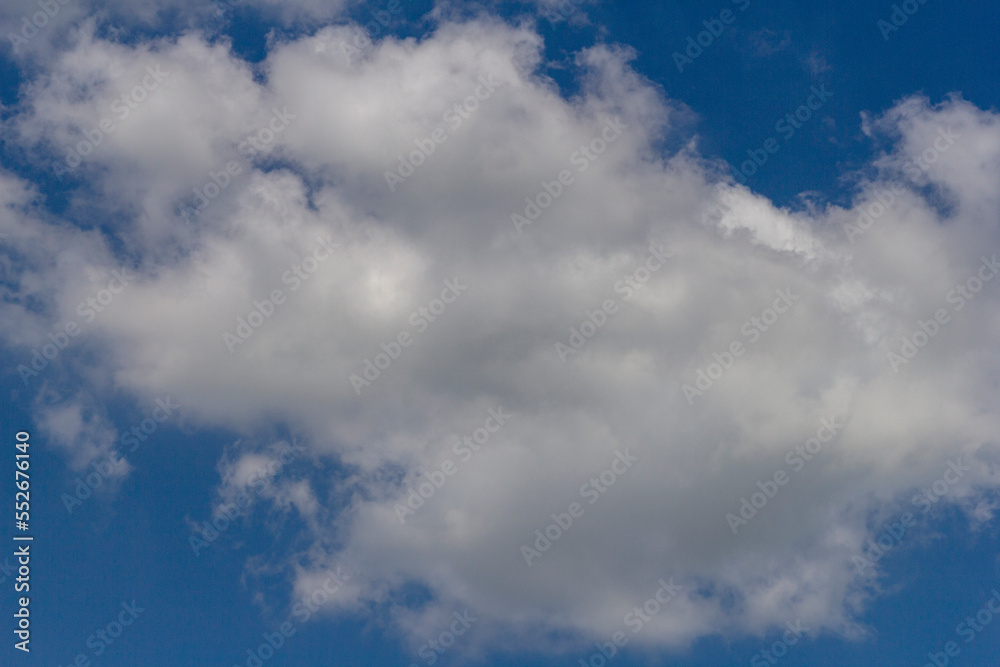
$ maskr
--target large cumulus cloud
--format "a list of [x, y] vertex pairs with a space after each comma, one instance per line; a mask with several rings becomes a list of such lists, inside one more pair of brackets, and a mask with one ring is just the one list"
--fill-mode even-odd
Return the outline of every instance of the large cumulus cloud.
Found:
[[[385, 40], [359, 55], [345, 56], [346, 28], [333, 27], [276, 44], [256, 71], [196, 34], [129, 48], [86, 35], [25, 93], [25, 109], [5, 130], [25, 147], [56, 160], [154, 65], [171, 76], [80, 165], [69, 216], [97, 212], [120, 222], [88, 233], [33, 212], [28, 189], [5, 176], [4, 204], [22, 210], [9, 224], [8, 255], [19, 278], [4, 305], [6, 345], [25, 352], [80, 301], [79, 279], [127, 263], [139, 276], [77, 342], [95, 355], [87, 370], [99, 388], [125, 390], [142, 402], [172, 394], [202, 423], [250, 435], [284, 423], [300, 434], [316, 463], [337, 463], [333, 481], [291, 469], [271, 494], [277, 506], [306, 515], [314, 566], [341, 561], [358, 565], [343, 605], [383, 601], [407, 582], [427, 587], [433, 602], [397, 612], [399, 625], [417, 637], [454, 609], [476, 609], [482, 641], [506, 637], [544, 647], [553, 628], [601, 638], [621, 629], [624, 616], [670, 578], [684, 590], [645, 626], [640, 641], [678, 647], [706, 634], [758, 632], [800, 618], [814, 629], [852, 634], [872, 580], [857, 573], [853, 559], [886, 518], [957, 456], [969, 470], [945, 494], [978, 521], [992, 519], [982, 500], [996, 488], [998, 285], [987, 281], [958, 308], [951, 291], [973, 279], [999, 247], [1000, 128], [997, 116], [956, 97], [937, 104], [916, 96], [858, 122], [893, 147], [858, 174], [854, 204], [783, 209], [720, 175], [728, 170], [699, 156], [696, 136], [673, 155], [657, 150], [687, 112], [631, 69], [629, 50], [599, 46], [577, 54], [580, 93], [568, 100], [541, 74], [542, 40], [529, 28], [483, 20], [443, 25], [424, 40]], [[585, 511], [530, 567], [521, 549], [576, 500]], [[403, 523], [399, 506], [448, 459], [458, 470]], [[746, 526], [726, 519], [780, 470], [787, 481]], [[591, 503], [580, 491], [620, 453], [638, 459]], [[471, 457], [453, 447], [488, 423], [491, 410], [511, 415]], [[949, 317], [913, 356], [904, 345], [942, 309]], [[435, 149], [391, 188], [386, 176], [430, 140]], [[369, 384], [351, 381], [382, 353], [380, 374]], [[213, 179], [218, 193], [196, 214], [191, 204]], [[38, 239], [62, 252], [59, 270], [33, 244]], [[807, 460], [802, 447], [819, 432], [827, 443]], [[31, 292], [48, 304], [41, 312], [19, 305]], [[572, 331], [592, 332], [581, 347]]]

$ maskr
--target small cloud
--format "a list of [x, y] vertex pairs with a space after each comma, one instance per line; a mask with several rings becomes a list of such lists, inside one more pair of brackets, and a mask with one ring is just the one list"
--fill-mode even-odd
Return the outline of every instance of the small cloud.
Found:
[[791, 44], [790, 32], [786, 31], [777, 32], [767, 28], [763, 29], [749, 34], [749, 41], [751, 48], [755, 55], [764, 56], [770, 56], [783, 50]]
[[833, 70], [823, 55], [814, 50], [809, 55], [805, 61], [805, 65], [810, 74], [814, 75]]

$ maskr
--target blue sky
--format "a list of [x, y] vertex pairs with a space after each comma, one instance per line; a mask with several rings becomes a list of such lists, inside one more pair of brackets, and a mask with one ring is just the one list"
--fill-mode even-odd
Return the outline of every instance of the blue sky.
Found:
[[[287, 622], [291, 630], [264, 665], [426, 665], [601, 665], [595, 649], [621, 630], [629, 640], [608, 665], [957, 665], [991, 665], [1000, 653], [1000, 615], [982, 611], [1000, 587], [996, 351], [1000, 298], [982, 270], [1000, 239], [1000, 52], [994, 35], [1000, 8], [979, 3], [770, 4], [750, 0], [684, 3], [581, 2], [564, 19], [545, 20], [555, 3], [382, 2], [246, 1], [233, 8], [185, 0], [102, 3], [70, 0], [15, 50], [8, 36], [0, 49], [0, 235], [2, 429], [13, 478], [15, 433], [31, 433], [31, 652], [15, 651], [9, 628], [4, 664], [243, 665]], [[681, 591], [632, 633], [627, 612], [653, 598], [665, 578]], [[3, 35], [14, 34], [40, 6], [25, 0], [0, 9]], [[343, 46], [380, 15], [388, 25], [352, 55]], [[130, 607], [141, 610], [112, 642], [93, 639]], [[681, 69], [676, 55], [712, 26], [725, 24]], [[67, 344], [32, 373], [31, 357], [60, 333]], [[8, 627], [17, 604], [11, 574], [0, 568]], [[66, 163], [66, 149], [92, 143], [78, 166]], [[780, 120], [815, 102], [792, 133]], [[464, 629], [449, 648], [427, 648], [456, 627]], [[887, 555], [859, 568], [880, 538]], [[786, 622], [804, 629], [785, 653]], [[306, 620], [295, 608], [325, 590]], [[749, 174], [735, 175], [755, 154], [767, 159]], [[639, 465], [614, 464], [631, 450]], [[89, 474], [98, 488], [76, 494]], [[826, 438], [817, 425], [842, 421]], [[208, 196], [196, 214], [192, 190]]]

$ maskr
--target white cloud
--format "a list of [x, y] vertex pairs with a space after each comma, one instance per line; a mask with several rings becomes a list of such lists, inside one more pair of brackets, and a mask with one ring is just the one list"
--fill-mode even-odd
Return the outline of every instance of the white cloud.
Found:
[[[637, 641], [676, 647], [708, 634], [760, 632], [799, 617], [811, 628], [859, 635], [855, 614], [865, 599], [851, 560], [868, 537], [868, 514], [936, 478], [945, 459], [962, 453], [973, 469], [950, 493], [981, 520], [993, 511], [967, 494], [996, 486], [997, 283], [990, 282], [958, 311], [946, 296], [1000, 246], [996, 225], [1000, 138], [996, 116], [956, 97], [936, 106], [911, 98], [864, 125], [870, 133], [896, 135], [893, 151], [877, 160], [852, 209], [783, 210], [747, 190], [724, 183], [693, 147], [662, 157], [653, 148], [680, 110], [629, 68], [629, 52], [599, 46], [578, 55], [582, 93], [568, 101], [539, 72], [542, 43], [534, 32], [485, 20], [444, 26], [424, 40], [385, 40], [353, 62], [339, 48], [351, 32], [337, 27], [274, 46], [258, 82], [249, 68], [192, 34], [151, 48], [113, 45], [87, 35], [27, 92], [28, 111], [6, 129], [28, 147], [58, 146], [99, 121], [114, 97], [157, 64], [171, 76], [80, 168], [96, 189], [78, 191], [70, 213], [115, 213], [129, 221], [116, 229], [140, 275], [79, 341], [98, 350], [107, 381], [144, 399], [173, 395], [201, 422], [252, 435], [277, 423], [293, 424], [318, 457], [336, 457], [353, 475], [332, 482], [356, 493], [352, 513], [335, 525], [311, 520], [318, 568], [337, 561], [359, 565], [343, 603], [383, 600], [406, 580], [429, 586], [437, 602], [399, 622], [416, 636], [463, 607], [481, 615], [474, 636], [544, 646], [553, 627], [605, 638], [669, 576], [686, 589], [646, 626]], [[98, 236], [19, 216], [9, 259], [39, 238], [68, 254], [54, 275], [40, 257], [21, 267], [20, 298], [32, 289], [55, 307], [43, 321], [23, 308], [4, 304], [5, 340], [23, 351], [80, 300], [77, 278], [115, 263]], [[403, 526], [393, 508], [405, 494], [392, 471], [438, 470], [457, 439], [474, 431], [497, 405], [515, 416]], [[529, 569], [519, 551], [622, 449], [643, 462], [619, 480]], [[948, 193], [949, 209], [933, 206], [897, 172], [951, 126], [959, 137], [917, 180]], [[244, 168], [192, 224], [181, 223], [178, 206], [231, 159]], [[724, 518], [781, 468], [791, 481], [735, 536]], [[278, 505], [315, 519], [329, 500], [299, 473], [282, 479]], [[390, 192], [383, 174], [439, 126], [448, 136], [405, 183]], [[563, 364], [555, 347], [609, 298], [620, 307], [580, 351]], [[897, 374], [886, 356], [943, 307], [951, 319]], [[889, 183], [902, 180], [907, 188], [864, 235], [851, 243], [844, 231]], [[736, 340], [747, 349], [691, 406], [681, 390]], [[519, 235], [510, 220], [565, 169], [575, 181]], [[359, 397], [348, 379], [404, 331], [413, 339]], [[296, 116], [259, 157], [246, 161], [237, 148], [246, 136], [266, 126], [276, 107]], [[800, 472], [785, 457], [835, 415], [846, 425]], [[672, 256], [630, 300], [614, 287], [643, 264], [650, 245], [668, 247]], [[285, 298], [232, 354], [223, 338], [278, 288]], [[487, 73], [505, 82], [455, 129], [443, 115], [472, 94]], [[324, 235], [340, 245], [295, 290], [285, 272], [301, 265]], [[766, 316], [778, 290], [791, 290], [799, 301], [751, 340], [741, 325]], [[410, 318], [457, 278], [469, 289], [433, 319]], [[626, 129], [593, 160], [573, 157], [617, 117]], [[4, 201], [29, 207], [23, 186], [7, 177]], [[246, 458], [226, 469], [227, 486], [260, 461]], [[323, 551], [335, 529], [342, 550]]]
[[43, 392], [42, 397], [50, 400], [39, 401], [35, 410], [36, 422], [50, 443], [66, 450], [71, 467], [79, 471], [92, 464], [98, 465], [110, 475], [116, 478], [127, 474], [131, 468], [116, 451], [117, 433], [114, 427], [86, 395], [78, 395], [65, 399], [51, 392]]

